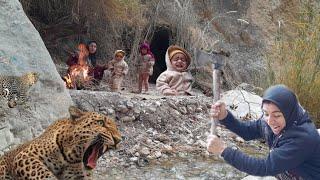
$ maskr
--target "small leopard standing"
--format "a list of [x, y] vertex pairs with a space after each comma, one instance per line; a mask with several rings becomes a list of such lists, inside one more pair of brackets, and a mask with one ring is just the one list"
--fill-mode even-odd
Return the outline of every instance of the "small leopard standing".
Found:
[[8, 106], [11, 108], [15, 107], [16, 105], [20, 105], [25, 103], [28, 93], [28, 91], [32, 85], [33, 85], [37, 82], [39, 78], [39, 74], [35, 72], [31, 72], [27, 73], [22, 76], [10, 76], [0, 75], [0, 97], [4, 98], [8, 101]]

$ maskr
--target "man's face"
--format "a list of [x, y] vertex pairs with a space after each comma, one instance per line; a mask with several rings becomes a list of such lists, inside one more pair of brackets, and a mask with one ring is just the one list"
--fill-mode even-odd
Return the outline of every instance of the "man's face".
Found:
[[264, 103], [262, 107], [264, 114], [264, 119], [270, 127], [272, 130], [274, 134], [278, 135], [286, 125], [286, 122], [284, 116], [280, 110], [275, 104], [271, 103]]
[[176, 53], [171, 59], [171, 63], [173, 68], [176, 70], [181, 72], [182, 71], [186, 70], [188, 65], [187, 66], [187, 61], [185, 55], [181, 53]]
[[96, 43], [93, 42], [89, 44], [89, 52], [90, 54], [94, 54], [96, 52], [97, 48], [97, 47]]

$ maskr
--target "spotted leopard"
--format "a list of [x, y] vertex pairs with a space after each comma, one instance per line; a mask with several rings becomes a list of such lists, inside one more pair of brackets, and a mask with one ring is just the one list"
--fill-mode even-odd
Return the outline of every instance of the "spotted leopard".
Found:
[[95, 112], [84, 112], [74, 107], [69, 107], [70, 117], [59, 120], [47, 128], [43, 134], [33, 140], [18, 147], [4, 154], [0, 159], [0, 179], [28, 180], [43, 179], [75, 179], [79, 180], [86, 179], [91, 179], [90, 170], [94, 169], [99, 158], [109, 149], [114, 149], [121, 140], [121, 135], [114, 121], [106, 116]]
[[12, 108], [18, 105], [24, 104], [26, 101], [28, 91], [32, 85], [33, 85], [37, 82], [39, 78], [39, 74], [35, 72], [31, 72], [27, 73], [22, 76], [10, 76], [0, 75], [0, 97], [2, 97], [6, 99], [9, 107]]

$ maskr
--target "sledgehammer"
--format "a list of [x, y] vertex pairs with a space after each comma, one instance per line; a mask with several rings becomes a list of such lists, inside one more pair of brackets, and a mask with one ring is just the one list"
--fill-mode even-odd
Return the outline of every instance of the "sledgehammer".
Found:
[[[225, 57], [229, 57], [230, 56], [230, 52], [222, 50], [218, 51], [212, 51], [208, 53], [201, 50], [200, 49], [197, 53], [197, 61], [201, 64], [207, 64], [207, 62], [211, 62], [213, 73], [212, 71], [213, 89], [212, 87], [214, 97], [213, 99], [213, 103], [217, 102], [220, 98], [221, 86], [220, 88], [221, 74], [222, 69], [225, 65]], [[217, 134], [216, 129], [216, 119], [211, 118], [211, 123], [210, 134], [215, 135]]]

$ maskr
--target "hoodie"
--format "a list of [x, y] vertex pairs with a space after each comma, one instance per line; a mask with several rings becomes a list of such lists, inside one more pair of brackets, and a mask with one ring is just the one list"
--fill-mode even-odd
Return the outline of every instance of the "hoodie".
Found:
[[267, 89], [264, 94], [262, 103], [266, 101], [271, 101], [278, 107], [284, 116], [286, 121], [286, 125], [279, 135], [275, 135], [262, 117], [257, 120], [244, 122], [236, 119], [229, 111], [227, 117], [220, 122], [226, 127], [246, 140], [250, 140], [260, 138], [264, 138], [269, 146], [270, 150], [269, 154], [264, 158], [259, 158], [251, 157], [238, 150], [228, 147], [223, 151], [222, 156], [228, 163], [240, 170], [249, 174], [259, 176], [274, 176], [285, 173], [288, 174], [305, 179], [320, 179], [320, 136], [315, 126], [311, 120], [308, 114], [299, 103], [295, 94], [284, 85], [276, 85]]
[[173, 54], [173, 52], [178, 50], [183, 52], [186, 56], [187, 61], [188, 63], [188, 67], [191, 63], [191, 58], [188, 52], [184, 49], [178, 46], [170, 46], [167, 51], [165, 57], [166, 64], [167, 66], [167, 70], [161, 73], [159, 77], [157, 78], [156, 83], [156, 88], [163, 94], [165, 94], [167, 90], [168, 91], [175, 91], [180, 95], [192, 95], [192, 91], [191, 93], [193, 79], [191, 73], [188, 72], [188, 68], [184, 71], [182, 72], [176, 71], [172, 66], [170, 60], [169, 55], [170, 53], [172, 58]]

